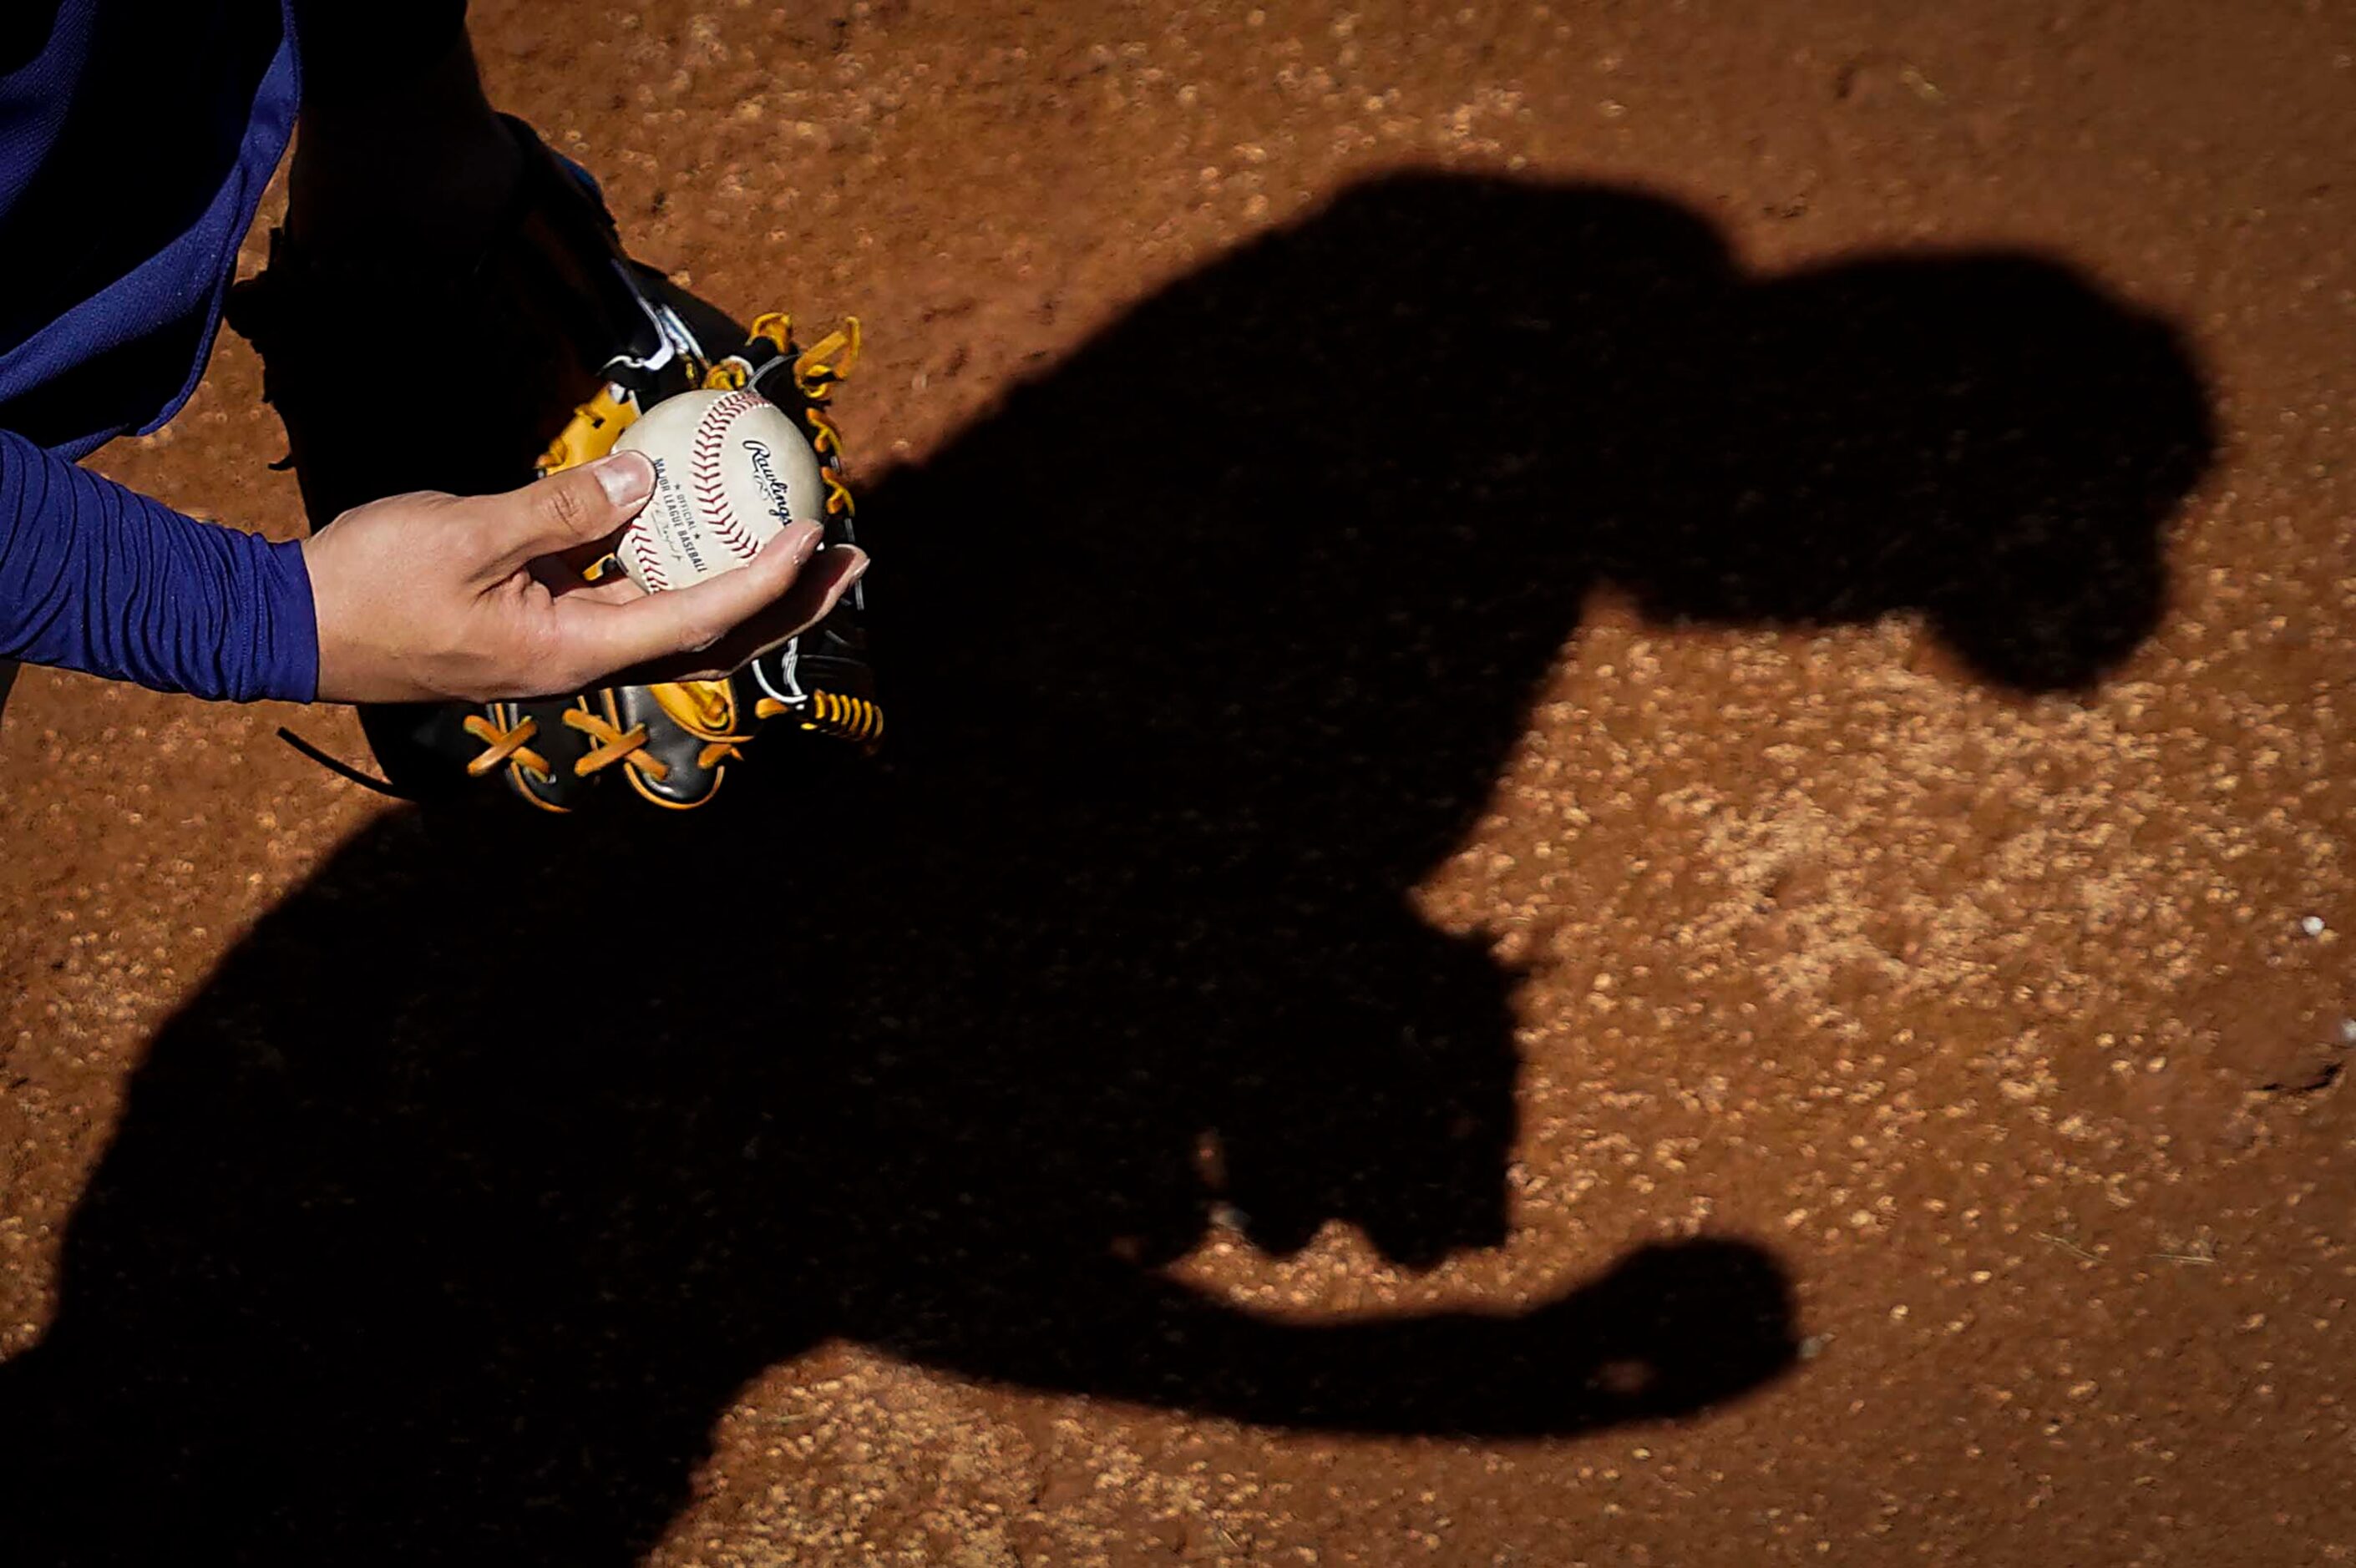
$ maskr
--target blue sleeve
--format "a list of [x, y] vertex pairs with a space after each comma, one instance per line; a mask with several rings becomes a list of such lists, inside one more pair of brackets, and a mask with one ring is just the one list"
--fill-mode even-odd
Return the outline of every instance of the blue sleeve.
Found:
[[10, 432], [0, 431], [0, 656], [70, 668], [209, 699], [312, 700], [316, 695], [318, 656], [314, 602], [301, 548], [194, 519], [64, 461]]

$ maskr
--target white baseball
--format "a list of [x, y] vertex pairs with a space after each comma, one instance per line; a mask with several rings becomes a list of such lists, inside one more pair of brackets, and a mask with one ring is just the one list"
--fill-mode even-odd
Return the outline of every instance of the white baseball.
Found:
[[614, 450], [642, 452], [655, 465], [655, 486], [642, 512], [620, 532], [615, 550], [627, 577], [648, 592], [678, 588], [748, 563], [768, 539], [797, 520], [823, 521], [826, 492], [816, 453], [793, 420], [768, 400], [751, 390], [687, 392], [660, 402], [625, 432]]

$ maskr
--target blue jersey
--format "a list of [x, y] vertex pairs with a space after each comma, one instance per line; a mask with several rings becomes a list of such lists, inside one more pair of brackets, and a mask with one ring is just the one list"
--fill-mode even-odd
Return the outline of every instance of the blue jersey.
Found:
[[211, 347], [241, 241], [291, 135], [299, 89], [291, 13], [280, 0], [7, 0], [0, 7], [0, 654], [214, 698], [310, 699], [316, 693], [317, 646], [310, 589], [299, 548], [195, 520], [73, 465], [112, 438], [159, 428], [193, 392]]

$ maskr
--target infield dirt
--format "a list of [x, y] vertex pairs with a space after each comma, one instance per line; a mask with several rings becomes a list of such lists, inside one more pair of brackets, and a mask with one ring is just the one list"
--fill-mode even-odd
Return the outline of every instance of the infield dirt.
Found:
[[[870, 776], [743, 785], [702, 819], [554, 827], [497, 810], [432, 823], [323, 773], [272, 738], [282, 721], [357, 756], [349, 715], [230, 709], [27, 671], [0, 727], [0, 1500], [75, 1562], [734, 1563], [2308, 1564], [2351, 1557], [2351, 399], [2356, 392], [2356, 12], [2325, 4], [1582, 4], [1508, 6], [621, 5], [570, 13], [509, 1], [475, 7], [494, 93], [600, 173], [634, 246], [725, 306], [865, 318], [871, 353], [837, 403], [861, 486], [897, 743]], [[98, 465], [180, 506], [288, 538], [298, 510], [251, 354], [229, 339], [187, 413]], [[414, 388], [412, 347], [359, 339], [369, 387]]]

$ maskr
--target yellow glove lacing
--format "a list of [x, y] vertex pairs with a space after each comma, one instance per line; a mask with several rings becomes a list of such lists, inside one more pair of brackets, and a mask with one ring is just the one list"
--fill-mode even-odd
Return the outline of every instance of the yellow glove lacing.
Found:
[[755, 704], [755, 716], [762, 720], [798, 713], [800, 729], [860, 744], [872, 752], [882, 741], [884, 726], [883, 709], [873, 701], [821, 690], [811, 694], [809, 704], [798, 709], [768, 697], [760, 698]]
[[482, 715], [471, 715], [464, 720], [464, 730], [485, 742], [487, 749], [466, 765], [469, 775], [480, 777], [509, 761], [545, 784], [552, 776], [545, 757], [527, 745], [538, 733], [537, 720], [526, 716], [512, 727], [502, 729]]
[[637, 724], [625, 731], [597, 713], [576, 708], [566, 710], [562, 719], [566, 725], [587, 735], [594, 744], [574, 765], [575, 773], [584, 777], [616, 763], [626, 763], [658, 783], [669, 773], [667, 765], [644, 751], [649, 737], [645, 725]]

